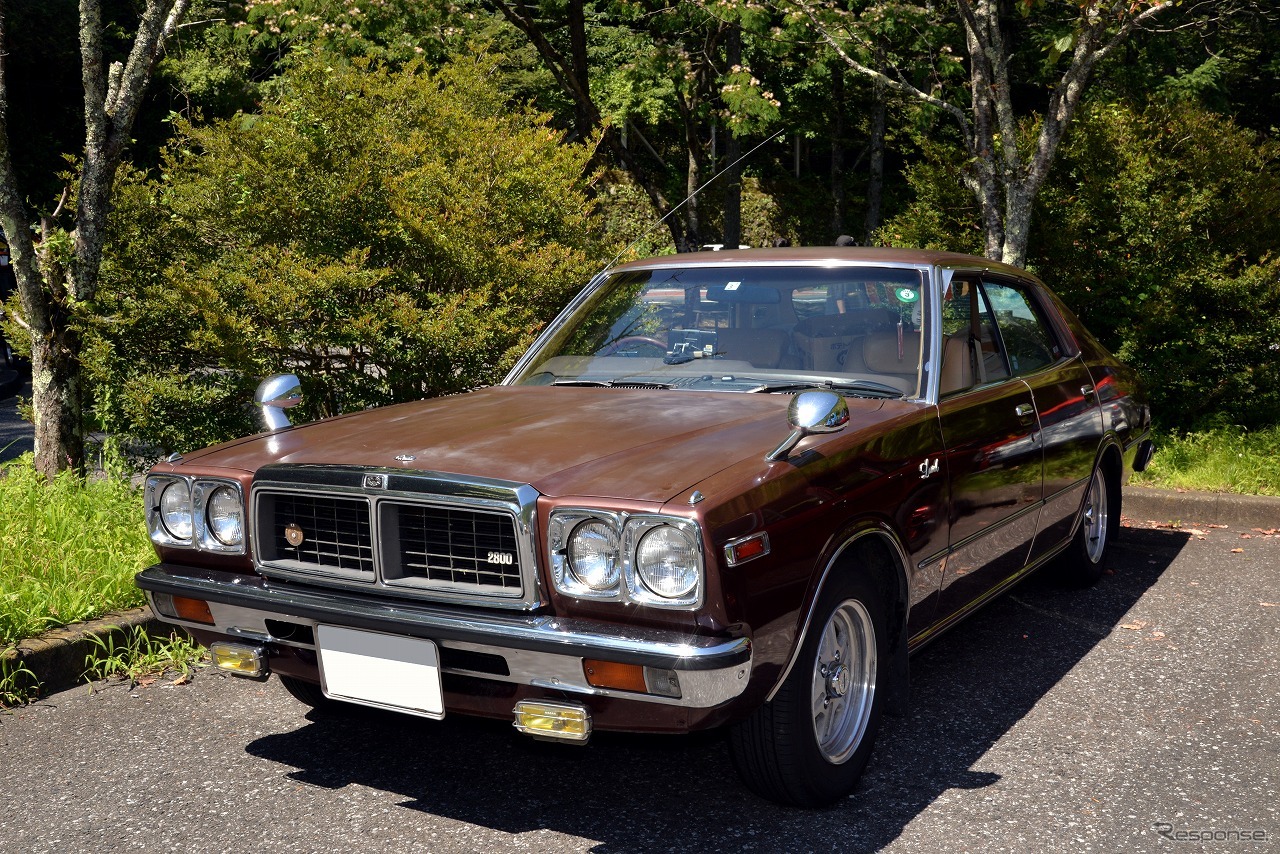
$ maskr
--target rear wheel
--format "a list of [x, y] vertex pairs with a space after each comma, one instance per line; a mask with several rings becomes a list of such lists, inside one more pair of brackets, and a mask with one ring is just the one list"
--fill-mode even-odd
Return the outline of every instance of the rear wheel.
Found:
[[823, 594], [798, 659], [776, 697], [731, 731], [730, 743], [732, 759], [745, 784], [762, 797], [781, 803], [807, 807], [825, 806], [849, 794], [867, 764], [878, 729], [890, 670], [886, 644], [886, 610], [883, 597], [865, 577], [834, 578]]
[[1114, 537], [1119, 517], [1118, 496], [1114, 495], [1111, 479], [1101, 463], [1095, 469], [1090, 480], [1076, 533], [1067, 549], [1057, 560], [1058, 575], [1067, 583], [1077, 586], [1089, 586], [1098, 581], [1103, 573], [1103, 564], [1109, 544]]

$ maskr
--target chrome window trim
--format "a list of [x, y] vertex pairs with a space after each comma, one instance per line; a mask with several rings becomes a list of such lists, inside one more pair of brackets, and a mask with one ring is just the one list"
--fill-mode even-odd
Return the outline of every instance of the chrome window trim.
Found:
[[[898, 270], [915, 270], [923, 276], [922, 294], [931, 293], [940, 268], [925, 262], [855, 260], [833, 257], [789, 260], [754, 261], [743, 259], [710, 264], [698, 262], [698, 268], [806, 268], [873, 267]], [[532, 365], [540, 352], [568, 320], [619, 268], [611, 267], [596, 275], [543, 330], [520, 357], [499, 385], [516, 385], [516, 379]], [[625, 272], [676, 269], [693, 266], [681, 255], [673, 255], [670, 261], [657, 261], [627, 268]], [[909, 402], [936, 402], [936, 394], [931, 400], [926, 393], [930, 382], [920, 383], [920, 373], [926, 360], [923, 356], [917, 371], [917, 392], [926, 395], [903, 398]], [[921, 393], [922, 386], [927, 390]]]
[[[529, 485], [483, 478], [471, 478], [428, 472], [334, 466], [323, 468], [332, 481], [318, 484], [268, 476], [252, 484], [250, 515], [255, 569], [266, 577], [287, 578], [321, 585], [424, 600], [509, 609], [532, 610], [546, 604], [537, 564], [536, 503], [539, 493]], [[382, 508], [393, 504], [409, 504], [447, 510], [461, 509], [506, 516], [513, 521], [520, 568], [521, 590], [519, 594], [483, 593], [466, 590], [449, 590], [448, 583], [427, 587], [428, 582], [408, 583], [386, 579], [382, 537]], [[342, 577], [340, 572], [303, 569], [291, 561], [264, 561], [263, 533], [257, 524], [263, 496], [276, 494], [363, 499], [368, 505], [374, 578], [370, 581]], [[363, 484], [366, 475], [385, 475], [386, 487], [370, 488], [339, 483], [342, 478], [354, 478], [355, 483]], [[284, 468], [270, 474], [287, 473]], [[319, 467], [306, 467], [313, 472]]]

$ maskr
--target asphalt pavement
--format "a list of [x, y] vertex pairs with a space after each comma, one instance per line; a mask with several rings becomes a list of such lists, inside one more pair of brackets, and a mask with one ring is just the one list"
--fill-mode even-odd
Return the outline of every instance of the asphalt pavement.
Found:
[[0, 462], [15, 458], [23, 453], [34, 450], [34, 436], [31, 424], [21, 419], [17, 410], [17, 395], [29, 400], [31, 396], [31, 384], [30, 377], [0, 366]]
[[515, 734], [509, 723], [450, 718], [436, 722], [360, 709], [334, 716], [307, 712], [274, 681], [258, 683], [201, 670], [189, 684], [80, 686], [0, 717], [0, 851], [545, 851], [976, 851], [1274, 851], [1280, 833], [1280, 537], [1233, 527], [1169, 528], [1133, 521], [1115, 547], [1102, 582], [1088, 590], [1065, 590], [1036, 575], [913, 658], [910, 713], [888, 719], [868, 772], [852, 797], [828, 810], [808, 812], [777, 807], [753, 797], [737, 782], [721, 738], [598, 735], [587, 748], [537, 744]]

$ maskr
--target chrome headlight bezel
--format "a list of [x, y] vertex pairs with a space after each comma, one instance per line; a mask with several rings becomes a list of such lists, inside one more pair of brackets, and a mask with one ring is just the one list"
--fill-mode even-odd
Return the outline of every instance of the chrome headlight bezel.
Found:
[[[618, 514], [585, 510], [553, 511], [548, 528], [549, 561], [554, 587], [561, 592], [577, 598], [618, 602], [621, 598], [621, 581], [623, 558], [621, 553], [620, 518]], [[571, 555], [574, 537], [585, 525], [602, 524], [612, 531], [618, 547], [617, 566], [613, 583], [606, 587], [594, 587], [584, 582], [575, 569]]]
[[[626, 575], [629, 587], [628, 593], [631, 600], [647, 604], [661, 604], [668, 607], [687, 606], [696, 606], [701, 599], [702, 565], [699, 533], [696, 526], [689, 522], [668, 517], [637, 517], [628, 520], [625, 530], [624, 551], [632, 564]], [[652, 580], [641, 559], [641, 549], [645, 541], [656, 534], [673, 532], [685, 549], [693, 554], [693, 563], [683, 565], [683, 572], [692, 577], [678, 593], [668, 594], [660, 592], [659, 585]]]
[[[152, 541], [157, 545], [174, 548], [187, 548], [216, 553], [240, 555], [245, 554], [247, 538], [247, 517], [243, 490], [239, 482], [231, 479], [208, 477], [192, 477], [173, 475], [149, 475], [145, 481], [144, 496], [147, 527]], [[222, 489], [228, 489], [239, 506], [241, 523], [239, 540], [231, 543], [224, 542], [215, 534], [208, 517], [209, 505], [215, 493]], [[185, 488], [189, 497], [188, 507], [192, 533], [186, 538], [176, 536], [164, 523], [161, 501], [167, 489], [172, 487]]]
[[[548, 554], [553, 586], [560, 593], [576, 598], [597, 601], [625, 602], [659, 608], [690, 610], [702, 606], [705, 592], [705, 563], [700, 525], [688, 518], [659, 514], [627, 514], [583, 508], [559, 508], [551, 512], [548, 528]], [[694, 580], [690, 587], [677, 596], [664, 596], [648, 583], [639, 564], [637, 551], [642, 540], [651, 532], [662, 527], [673, 528], [683, 540], [694, 562], [687, 567]], [[619, 544], [620, 571], [615, 583], [603, 589], [586, 584], [574, 570], [571, 554], [572, 537], [585, 526], [602, 523], [613, 531]]]

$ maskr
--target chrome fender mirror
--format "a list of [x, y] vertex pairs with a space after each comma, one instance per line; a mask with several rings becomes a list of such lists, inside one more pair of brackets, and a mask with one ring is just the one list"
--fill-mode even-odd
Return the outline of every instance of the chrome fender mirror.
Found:
[[301, 387], [298, 377], [292, 374], [273, 375], [260, 383], [255, 392], [254, 401], [261, 409], [265, 431], [274, 431], [291, 426], [290, 420], [284, 411], [297, 405], [302, 400]]
[[802, 439], [810, 435], [841, 432], [849, 420], [848, 406], [843, 396], [837, 393], [828, 391], [806, 391], [795, 396], [791, 401], [788, 412], [788, 422], [792, 432], [777, 448], [765, 457], [767, 462], [786, 460], [790, 452]]

